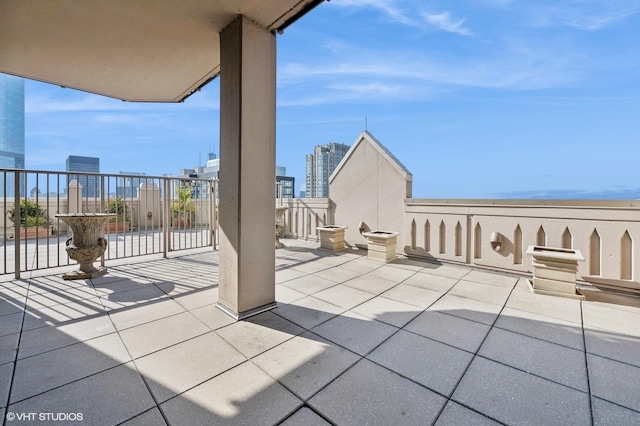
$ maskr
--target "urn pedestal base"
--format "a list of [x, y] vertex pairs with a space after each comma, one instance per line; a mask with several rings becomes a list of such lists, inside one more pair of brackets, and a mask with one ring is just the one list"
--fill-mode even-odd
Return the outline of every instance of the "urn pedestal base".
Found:
[[77, 213], [73, 214], [61, 214], [55, 215], [68, 224], [72, 231], [72, 237], [66, 241], [66, 250], [70, 258], [79, 262], [79, 270], [62, 275], [63, 280], [90, 279], [106, 274], [107, 268], [96, 268], [93, 264], [97, 259], [103, 255], [107, 247], [107, 241], [104, 237], [104, 226], [110, 219], [116, 216], [115, 214], [87, 213]]

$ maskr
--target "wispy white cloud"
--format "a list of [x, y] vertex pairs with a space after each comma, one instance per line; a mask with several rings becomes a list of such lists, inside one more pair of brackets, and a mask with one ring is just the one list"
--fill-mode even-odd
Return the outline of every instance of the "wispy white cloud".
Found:
[[414, 25], [415, 21], [410, 14], [403, 10], [398, 6], [398, 2], [391, 0], [342, 0], [334, 2], [336, 5], [341, 7], [362, 9], [367, 8], [373, 8], [385, 14], [390, 19], [405, 24]]
[[549, 5], [539, 5], [535, 3], [529, 3], [522, 5], [534, 26], [543, 27], [564, 26], [587, 31], [594, 31], [602, 29], [640, 13], [640, 4], [634, 0], [573, 0], [562, 2], [554, 2]]
[[456, 19], [452, 17], [450, 12], [432, 13], [424, 12], [420, 14], [428, 24], [439, 30], [462, 35], [467, 36], [473, 35], [472, 31], [464, 26], [466, 19]]
[[424, 5], [420, 2], [399, 2], [391, 0], [343, 0], [335, 2], [338, 5], [347, 8], [367, 9], [366, 8], [377, 10], [385, 15], [391, 20], [408, 26], [417, 27], [424, 27], [426, 23], [428, 27], [447, 32], [468, 36], [473, 35], [472, 31], [464, 26], [466, 18], [454, 18], [450, 12], [427, 12], [423, 11]]
[[[280, 78], [283, 86], [301, 84], [306, 81], [315, 81], [326, 82], [325, 88], [339, 87], [346, 81], [352, 92], [371, 93], [386, 93], [391, 99], [395, 96], [406, 98], [410, 90], [400, 91], [398, 87], [408, 87], [428, 84], [432, 93], [455, 90], [455, 86], [477, 88], [490, 88], [520, 90], [529, 90], [553, 87], [572, 82], [579, 78], [575, 71], [583, 61], [578, 56], [545, 54], [523, 49], [519, 52], [512, 51], [509, 55], [493, 54], [476, 57], [451, 57], [437, 60], [429, 57], [426, 53], [415, 50], [402, 53], [394, 52], [386, 52], [376, 55], [364, 53], [334, 62], [327, 62], [317, 65], [288, 64], [281, 67]], [[354, 86], [353, 81], [359, 81]]]

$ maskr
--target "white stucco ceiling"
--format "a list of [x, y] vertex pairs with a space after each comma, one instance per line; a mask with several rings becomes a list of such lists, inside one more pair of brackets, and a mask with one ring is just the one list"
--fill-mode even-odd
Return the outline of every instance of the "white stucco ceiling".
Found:
[[6, 73], [130, 101], [179, 102], [219, 73], [219, 32], [240, 13], [271, 31], [281, 28], [319, 2], [318, 0], [45, 0], [1, 0], [0, 5], [0, 72]]

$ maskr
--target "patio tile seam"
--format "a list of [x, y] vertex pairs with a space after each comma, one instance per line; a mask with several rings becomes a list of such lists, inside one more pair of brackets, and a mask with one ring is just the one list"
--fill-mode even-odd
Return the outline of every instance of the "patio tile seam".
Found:
[[[297, 288], [288, 286], [285, 281], [284, 283], [278, 284], [276, 285], [283, 285], [288, 288], [294, 290], [298, 291], [305, 294], [307, 296], [312, 296], [325, 290], [327, 290], [336, 287], [340, 285], [346, 285], [343, 283], [333, 283], [333, 285], [329, 286], [313, 292], [311, 293], [305, 293], [300, 290]], [[304, 276], [296, 278], [296, 279], [300, 279], [313, 274], [307, 274]], [[349, 287], [352, 288], [354, 287]], [[331, 302], [326, 302], [329, 303]]]
[[[435, 273], [438, 272], [437, 268], [429, 268], [426, 265], [420, 273], [428, 274], [429, 275], [460, 280], [467, 276], [467, 275], [474, 270], [470, 267], [465, 273], [460, 276], [453, 276], [441, 273]], [[444, 266], [450, 266], [458, 268], [464, 268], [465, 264], [447, 261], [443, 260], [440, 263], [424, 260], [425, 263], [429, 265], [435, 265], [439, 267]]]
[[[448, 401], [451, 400], [453, 393], [450, 395], [445, 394], [437, 390], [417, 381], [394, 370], [369, 358], [368, 359], [368, 354], [362, 358], [364, 358], [378, 366], [413, 383], [434, 393], [444, 398]], [[469, 366], [471, 362], [470, 360]]]
[[[77, 338], [73, 338], [75, 342], [67, 344], [57, 347], [49, 349], [36, 353], [30, 355], [24, 356], [18, 356], [17, 360], [20, 361], [35, 357], [44, 354], [56, 351], [62, 349], [77, 345], [84, 344], [91, 341], [109, 336], [116, 334], [117, 331], [114, 331], [96, 336], [83, 340], [78, 340]], [[17, 354], [19, 355], [19, 350]]]
[[161, 412], [160, 413], [160, 414], [165, 422], [165, 425], [169, 425], [165, 416], [164, 417], [164, 413], [160, 410], [158, 405], [156, 405], [152, 407], [127, 419], [116, 424], [116, 426], [120, 426], [126, 424], [126, 423], [144, 415], [156, 409]]
[[48, 393], [83, 380], [88, 378], [122, 366], [129, 363], [133, 363], [131, 359], [130, 360], [122, 362], [112, 366], [91, 373], [79, 378], [70, 381], [50, 388], [46, 390], [29, 396], [25, 398], [19, 399], [11, 402], [11, 406]]
[[[102, 316], [108, 315], [107, 311], [102, 312], [98, 312], [81, 317], [77, 318], [72, 318], [68, 320], [57, 322], [52, 323], [54, 324], [48, 324], [44, 323], [41, 325], [23, 330], [28, 331], [38, 330], [47, 327], [59, 327], [81, 322], [84, 321], [93, 319], [98, 318]], [[30, 311], [25, 311], [26, 315]], [[21, 328], [24, 329], [24, 323]], [[61, 304], [57, 306], [62, 306]]]
[[[116, 333], [120, 341], [128, 355], [131, 363], [132, 364], [136, 374], [140, 377], [145, 387], [155, 406], [159, 410], [162, 417], [166, 424], [170, 424], [164, 412], [160, 407], [160, 405], [149, 384], [146, 377], [141, 373], [136, 362], [138, 360], [176, 345], [201, 336], [208, 333], [204, 333], [176, 343], [136, 358], [135, 359], [130, 350], [116, 326], [111, 318], [110, 319], [112, 324], [116, 329]], [[137, 413], [136, 415], [125, 421], [125, 422], [138, 416], [143, 413]], [[166, 316], [160, 319], [168, 318]]]
[[[505, 426], [510, 426], [509, 424], [504, 422], [485, 413], [467, 404], [456, 399], [452, 396], [447, 402], [452, 402], [461, 406], [473, 412], [498, 424]], [[437, 421], [437, 418], [434, 423], [434, 425]], [[446, 408], [447, 403], [444, 407]]]
[[[515, 310], [529, 314], [535, 314], [541, 316], [566, 322], [569, 322], [576, 325], [576, 328], [581, 327], [581, 323], [577, 321], [573, 321], [569, 320], [555, 316], [545, 314], [538, 311], [529, 311], [513, 306], [506, 306], [506, 305], [509, 301], [509, 299], [506, 301], [504, 306], [509, 308]], [[536, 293], [532, 293], [530, 294], [534, 294]]]
[[[154, 398], [157, 407], [160, 408], [160, 406], [165, 404], [174, 399], [179, 397], [195, 388], [213, 380], [222, 375], [228, 372], [245, 364], [250, 363], [256, 367], [258, 366], [245, 357], [243, 361], [219, 372], [213, 376], [206, 379], [191, 386], [161, 402], [159, 402]], [[145, 380], [146, 385], [146, 379], [145, 374], [139, 373], [141, 377]], [[170, 424], [168, 420], [166, 424]]]
[[[13, 363], [13, 367], [11, 369], [11, 378], [9, 384], [9, 388], [7, 391], [7, 400], [2, 402], [2, 406], [8, 408], [9, 406], [9, 402], [11, 399], [11, 393], [13, 390], [13, 383], [15, 379], [16, 371], [18, 364], [18, 356], [20, 345], [21, 340], [22, 342], [22, 326], [24, 323], [24, 318], [25, 314], [23, 310], [22, 314], [22, 318], [20, 326], [20, 334], [18, 337], [18, 345], [17, 345], [13, 360], [8, 363]], [[2, 420], [4, 425], [5, 420], [4, 417]]]
[[[207, 305], [195, 308], [193, 310], [191, 309], [186, 310], [189, 314], [192, 317], [212, 332], [214, 332], [221, 329], [233, 324], [233, 322], [229, 324], [225, 324], [217, 328], [213, 328], [192, 312], [194, 310], [207, 307], [214, 305], [213, 307], [214, 309], [218, 309], [215, 305], [218, 303], [216, 302], [213, 304]], [[203, 333], [206, 334], [208, 333]]]
[[623, 405], [618, 402], [613, 401], [603, 396], [591, 395], [590, 398], [591, 399], [595, 398], [606, 402], [621, 408], [631, 411], [640, 415], [640, 410]]
[[[9, 381], [9, 387], [7, 391], [6, 400], [2, 402], [3, 406], [8, 409], [11, 396], [13, 389], [14, 380], [17, 368], [19, 351], [20, 345], [22, 340], [22, 336], [24, 323], [26, 313], [23, 309], [21, 319], [20, 328], [17, 345], [14, 356], [13, 362], [13, 366], [11, 372], [11, 377]], [[29, 294], [29, 285], [27, 282], [27, 291], [26, 298]], [[2, 418], [3, 426], [6, 422], [6, 418]]]
[[[137, 308], [142, 305], [134, 305], [121, 308], [117, 308], [113, 310], [105, 312], [107, 316], [108, 315], [110, 320], [116, 331], [122, 331], [126, 330], [142, 325], [151, 323], [160, 320], [182, 314], [189, 311], [178, 304], [184, 311], [174, 313], [147, 321], [146, 321], [129, 326], [121, 328], [118, 327], [111, 317], [111, 313], [115, 314], [123, 312]], [[158, 301], [152, 301], [155, 303], [165, 301], [170, 299], [163, 299]], [[144, 306], [148, 306], [146, 303]]]
[[218, 331], [228, 327], [232, 326], [238, 322], [231, 323], [210, 332], [212, 332], [222, 339], [234, 349], [247, 359], [249, 361], [293, 339], [309, 331], [303, 327], [292, 321], [284, 317], [278, 316], [289, 322], [302, 329], [300, 333], [293, 335], [289, 335], [289, 337], [283, 341], [278, 343], [277, 344], [251, 356], [252, 357], [247, 357], [242, 351], [226, 339], [218, 333]]
[[[450, 295], [454, 296], [469, 300], [475, 301], [476, 302], [480, 302], [495, 306], [498, 306], [503, 307], [506, 302], [507, 301], [501, 303], [497, 303], [484, 300], [480, 300], [476, 297], [459, 294], [453, 294], [453, 293]], [[455, 286], [451, 288], [455, 288]]]
[[[273, 377], [268, 373], [262, 369], [256, 364], [252, 362], [253, 366], [254, 365], [262, 371], [279, 384], [284, 387], [290, 392], [302, 401], [304, 405], [308, 405], [308, 402], [317, 395], [328, 387], [354, 367], [364, 359], [366, 359], [366, 357], [356, 353], [334, 342], [330, 341], [330, 342], [335, 344], [339, 347], [345, 349], [345, 350], [354, 354], [359, 358], [354, 363], [349, 366], [343, 371], [332, 379], [328, 381], [325, 385], [321, 387], [306, 398], [304, 398], [292, 390], [279, 380]], [[315, 335], [323, 339], [329, 340], [321, 336]], [[396, 371], [392, 373], [399, 375]], [[314, 407], [313, 411], [317, 411]], [[331, 424], [335, 424], [334, 422], [330, 422]], [[389, 370], [388, 368], [384, 367], [385, 369]], [[325, 418], [324, 414], [322, 417]]]
[[[379, 293], [376, 292], [376, 293], [356, 287], [353, 287], [347, 284], [348, 281], [337, 285], [343, 285], [352, 289], [354, 289], [368, 293], [374, 297], [378, 297], [382, 295], [384, 293], [396, 287], [402, 283], [398, 283], [387, 289], [386, 289]], [[386, 281], [393, 282], [393, 281], [386, 280]]]
[[360, 359], [355, 362], [350, 366], [315, 392], [312, 393], [309, 397], [305, 398], [297, 393], [297, 392], [279, 379], [273, 376], [268, 372], [263, 369], [257, 364], [253, 362], [253, 358], [246, 361], [249, 362], [275, 382], [277, 383], [288, 391], [301, 401], [303, 405], [307, 405], [309, 400], [319, 393], [323, 390], [338, 378], [349, 370], [363, 358], [361, 356]]
[[[333, 304], [320, 299], [316, 299], [322, 301], [342, 310], [341, 313], [333, 314], [328, 318], [310, 328], [306, 328], [305, 326], [294, 321], [273, 310], [271, 311], [276, 315], [282, 318], [293, 323], [302, 328], [306, 331], [312, 332], [312, 330], [321, 325], [348, 311], [348, 310]], [[306, 297], [312, 297], [311, 295]], [[300, 300], [302, 299], [297, 299]], [[327, 311], [322, 311], [325, 312]]]
[[583, 350], [585, 370], [587, 384], [588, 400], [589, 413], [592, 426], [594, 423], [594, 418], [592, 398], [591, 384], [590, 379], [587, 346], [585, 333], [584, 326], [584, 315], [583, 304], [580, 300], [580, 311], [581, 329], [581, 333], [583, 346]]
[[[88, 288], [95, 291], [94, 287], [86, 287], [85, 285], [71, 286], [66, 288], [52, 287], [46, 287], [39, 285], [34, 284], [32, 279], [29, 285], [32, 287], [36, 287], [38, 291], [31, 289], [30, 292], [37, 296], [38, 295], [42, 296], [48, 294], [64, 296], [64, 294], [71, 290], [75, 290], [84, 289]], [[97, 294], [87, 294], [87, 298], [97, 297]]]
[[421, 337], [437, 343], [442, 344], [448, 347], [462, 351], [472, 355], [476, 353], [475, 352], [456, 346], [450, 343], [445, 342], [432, 337], [425, 336], [421, 334], [408, 330], [406, 330], [403, 326], [402, 330], [415, 336]]
[[[391, 290], [396, 288], [400, 285], [412, 285], [410, 284], [405, 284], [405, 280], [406, 281], [416, 274], [413, 274], [399, 282], [380, 277], [374, 277], [392, 283], [396, 284], [386, 289], [381, 292], [377, 293], [370, 292], [356, 287], [352, 287], [347, 284], [348, 281], [342, 283], [342, 285], [374, 295], [374, 297], [384, 297], [383, 295]], [[437, 300], [430, 304], [426, 309], [421, 306], [415, 305], [409, 302], [403, 302], [420, 308], [424, 310], [423, 311], [427, 309], [439, 300], [446, 294], [448, 293], [450, 289], [441, 295]], [[347, 310], [351, 310], [371, 300], [371, 298], [359, 304]], [[366, 274], [362, 274], [359, 278], [366, 276], [368, 273]], [[420, 288], [421, 287], [413, 286], [412, 287]], [[394, 300], [394, 299], [385, 298], [385, 299]], [[433, 289], [429, 291], [434, 291]]]
[[[177, 302], [178, 300], [187, 296], [199, 293], [214, 288], [218, 288], [220, 284], [216, 284], [209, 286], [195, 288], [185, 292], [173, 295], [166, 293], [169, 297], [171, 299]], [[161, 288], [154, 284], [159, 289], [164, 292]]]
[[585, 354], [595, 357], [608, 360], [616, 363], [621, 364], [640, 370], [640, 365], [634, 364], [624, 361], [599, 354], [588, 351]]
[[[479, 353], [496, 323], [503, 311], [516, 286], [514, 285], [511, 289], [509, 295], [506, 300], [504, 304], [494, 319], [488, 331], [478, 346], [475, 352], [469, 361], [467, 366], [460, 376], [460, 377], [451, 391], [451, 393], [448, 398], [450, 401], [453, 396], [460, 385], [460, 384], [468, 372], [470, 367], [475, 359], [479, 356]], [[438, 420], [444, 411], [446, 405], [442, 407], [442, 408], [434, 420], [434, 425]]]
[[640, 333], [637, 335], [633, 335], [618, 331], [613, 330], [610, 328], [599, 327], [591, 324], [587, 325], [584, 325], [585, 332], [598, 332], [621, 337], [624, 338], [628, 338], [636, 340], [640, 343]]
[[339, 426], [327, 417], [322, 412], [318, 410], [314, 407], [306, 402], [303, 402], [303, 404], [284, 418], [279, 421], [275, 426], [280, 426], [290, 418], [294, 416], [297, 412], [304, 408], [308, 408], [310, 410], [329, 424], [333, 426]]
[[[11, 315], [15, 315], [17, 313], [26, 311], [25, 310], [25, 306], [21, 307], [15, 306], [17, 312], [11, 312], [4, 314], [0, 315], [0, 319], [1, 319], [5, 316]], [[0, 302], [8, 302], [4, 299], [0, 299]]]
[[548, 377], [544, 377], [532, 372], [506, 363], [502, 361], [491, 358], [483, 355], [477, 354], [473, 359], [477, 358], [481, 358], [509, 368], [526, 374], [561, 386], [590, 396], [590, 392], [580, 389], [571, 386], [549, 378]]
[[[583, 352], [583, 350], [577, 349], [574, 347], [563, 344], [556, 341], [547, 340], [543, 338], [536, 336], [529, 335], [525, 333], [519, 331], [515, 331], [511, 329], [499, 326], [500, 325], [495, 325], [491, 327], [496, 329], [512, 333], [539, 341], [556, 345], [561, 347], [578, 351]], [[529, 321], [535, 321], [534, 319]], [[498, 318], [499, 320], [499, 315]]]
[[[427, 287], [424, 287], [407, 282], [403, 282], [402, 284], [416, 288], [427, 290], [435, 292], [439, 292], [443, 290], [435, 290], [431, 288]], [[460, 280], [456, 280], [456, 282], [447, 288], [445, 292], [444, 290], [444, 293], [448, 293], [459, 281]]]
[[[315, 396], [320, 393], [353, 368], [364, 359], [374, 364], [379, 367], [384, 369], [397, 376], [421, 387], [445, 399], [446, 401], [433, 424], [434, 425], [449, 401], [455, 402], [467, 408], [484, 417], [506, 426], [506, 424], [470, 407], [463, 403], [457, 401], [452, 398], [453, 392], [449, 396], [437, 390], [425, 385], [386, 366], [368, 358], [368, 355], [373, 352], [375, 348], [363, 356], [339, 345], [340, 344], [334, 343], [338, 346], [343, 348], [348, 351], [353, 353], [359, 357], [359, 359], [335, 377], [322, 387], [312, 394], [307, 399], [303, 399], [293, 391], [289, 389], [282, 383], [278, 381], [285, 388], [304, 401], [304, 405], [310, 408], [315, 412], [319, 412], [313, 406], [307, 403]], [[324, 415], [320, 415], [323, 419], [327, 420], [330, 424], [335, 425], [335, 423], [328, 419]], [[470, 360], [469, 365], [472, 364]], [[383, 343], [386, 342], [387, 338]]]
[[[65, 306], [73, 304], [79, 304], [84, 306], [88, 308], [96, 308], [86, 304], [86, 302], [95, 299], [100, 299], [100, 297], [98, 296], [97, 296], [71, 301], [64, 303], [59, 303], [51, 305], [43, 305], [39, 307], [32, 306], [25, 306], [25, 310], [36, 310], [34, 311], [45, 309], [50, 309], [55, 308], [61, 306]], [[40, 304], [40, 302], [33, 302]], [[28, 300], [26, 304], [28, 305]]]
[[178, 342], [172, 343], [168, 345], [136, 357], [135, 357], [130, 353], [129, 349], [123, 340], [118, 331], [116, 331], [120, 339], [127, 350], [131, 361], [139, 360], [150, 355], [152, 355], [165, 350], [192, 340], [203, 336], [210, 333], [214, 333], [216, 331], [210, 330], [207, 331]]
[[466, 283], [479, 285], [483, 286], [487, 286], [491, 288], [494, 288], [506, 290], [512, 290], [517, 286], [518, 282], [517, 280], [514, 284], [502, 285], [503, 284], [499, 285], [490, 284], [486, 282], [479, 281], [475, 281], [471, 279], [460, 278], [456, 284], [463, 282]]
[[85, 302], [89, 300], [99, 298], [99, 295], [87, 295], [87, 297], [80, 297], [77, 299], [69, 299], [63, 302], [57, 303], [48, 304], [44, 304], [40, 302], [35, 299], [37, 297], [45, 298], [48, 300], [54, 300], [50, 298], [43, 294], [34, 293], [34, 297], [30, 297], [26, 302], [27, 306], [30, 300], [31, 302], [37, 304], [41, 306], [30, 306], [34, 309], [50, 308], [62, 305], [66, 305], [74, 303], [80, 303]]

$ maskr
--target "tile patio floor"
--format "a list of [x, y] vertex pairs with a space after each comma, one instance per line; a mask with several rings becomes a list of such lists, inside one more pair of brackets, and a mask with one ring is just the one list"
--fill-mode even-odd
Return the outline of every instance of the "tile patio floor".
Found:
[[[640, 309], [530, 294], [523, 277], [477, 270], [461, 266], [404, 260], [385, 265], [369, 261], [356, 251], [335, 255], [316, 250], [318, 244], [285, 240], [289, 248], [276, 251], [277, 309], [236, 323], [214, 306], [217, 298], [217, 254], [208, 247], [166, 258], [148, 257], [110, 262], [108, 275], [89, 281], [63, 281], [59, 276], [69, 268], [34, 272], [31, 277], [16, 282], [6, 276], [0, 280], [0, 415], [6, 425], [43, 424], [42, 415], [55, 424], [118, 425], [204, 425], [208, 424], [281, 425], [489, 425], [493, 424], [640, 425]], [[82, 421], [52, 421], [56, 419], [76, 416], [82, 414]]]

